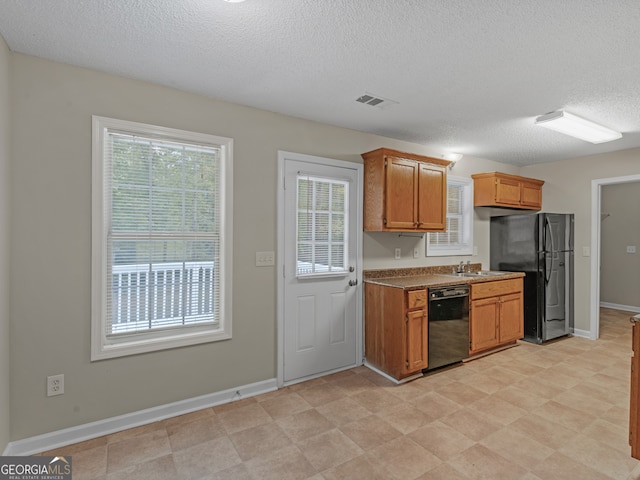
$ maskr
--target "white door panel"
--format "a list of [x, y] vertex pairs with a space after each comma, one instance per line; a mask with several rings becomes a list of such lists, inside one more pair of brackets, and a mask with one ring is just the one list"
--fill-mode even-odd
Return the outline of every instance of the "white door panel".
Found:
[[280, 283], [282, 291], [282, 319], [279, 323], [281, 344], [281, 382], [287, 383], [356, 365], [361, 354], [361, 310], [359, 306], [361, 295], [360, 239], [361, 235], [360, 167], [356, 164], [343, 166], [299, 160], [298, 155], [290, 154], [280, 158], [283, 181], [279, 224], [282, 247], [280, 251], [283, 277]]

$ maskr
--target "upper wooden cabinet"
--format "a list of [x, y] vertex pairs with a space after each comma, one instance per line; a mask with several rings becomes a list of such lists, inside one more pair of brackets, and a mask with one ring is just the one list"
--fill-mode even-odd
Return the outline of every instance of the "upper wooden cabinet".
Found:
[[446, 170], [449, 161], [383, 148], [362, 154], [365, 167], [364, 206], [364, 230], [369, 231], [444, 231], [446, 227], [446, 189], [447, 185]]
[[545, 181], [497, 172], [491, 172], [471, 175], [474, 181], [474, 206], [483, 206], [502, 207], [518, 209], [539, 210], [542, 208], [542, 186]]

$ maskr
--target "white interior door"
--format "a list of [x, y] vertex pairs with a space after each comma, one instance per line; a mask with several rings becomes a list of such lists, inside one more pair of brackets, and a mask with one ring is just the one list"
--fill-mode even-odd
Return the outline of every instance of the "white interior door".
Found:
[[361, 359], [361, 246], [361, 165], [281, 152], [281, 178], [282, 186], [279, 231], [279, 257], [282, 267], [282, 298], [280, 329], [280, 357], [279, 379], [283, 385], [357, 365]]

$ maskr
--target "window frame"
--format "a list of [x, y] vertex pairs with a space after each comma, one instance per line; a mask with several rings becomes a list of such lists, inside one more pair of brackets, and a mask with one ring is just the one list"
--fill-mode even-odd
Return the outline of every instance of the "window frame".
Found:
[[[473, 182], [471, 178], [448, 176], [447, 181], [447, 189], [450, 184], [462, 185], [464, 190], [463, 195], [466, 196], [462, 204], [462, 214], [461, 212], [462, 228], [467, 231], [468, 242], [457, 246], [451, 244], [443, 246], [437, 246], [431, 243], [431, 235], [436, 235], [440, 232], [431, 232], [426, 235], [426, 257], [444, 256], [473, 255], [473, 219], [474, 215], [473, 202]], [[447, 224], [450, 216], [447, 204]]]
[[[232, 305], [233, 185], [233, 139], [224, 137], [93, 115], [92, 120], [92, 236], [91, 313], [91, 361], [95, 361], [228, 339], [232, 338]], [[107, 277], [110, 263], [107, 238], [111, 221], [111, 207], [105, 203], [110, 197], [110, 178], [105, 177], [105, 169], [109, 166], [104, 154], [108, 131], [119, 131], [164, 141], [178, 142], [197, 145], [214, 146], [221, 149], [220, 182], [220, 257], [215, 268], [220, 268], [220, 322], [173, 329], [144, 331], [108, 338], [106, 334], [107, 312], [107, 290], [111, 284]]]

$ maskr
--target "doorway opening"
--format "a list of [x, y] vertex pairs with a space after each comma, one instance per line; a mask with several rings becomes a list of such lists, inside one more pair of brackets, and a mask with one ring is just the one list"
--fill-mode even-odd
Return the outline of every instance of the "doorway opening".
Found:
[[601, 215], [608, 212], [602, 212], [602, 188], [606, 186], [623, 184], [627, 183], [640, 182], [640, 175], [624, 176], [592, 180], [592, 189], [591, 196], [592, 200], [591, 213], [591, 285], [590, 326], [590, 338], [595, 340], [599, 338], [600, 324], [600, 314], [601, 280], [600, 276], [601, 268], [602, 229], [601, 222]]

